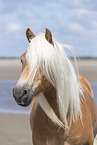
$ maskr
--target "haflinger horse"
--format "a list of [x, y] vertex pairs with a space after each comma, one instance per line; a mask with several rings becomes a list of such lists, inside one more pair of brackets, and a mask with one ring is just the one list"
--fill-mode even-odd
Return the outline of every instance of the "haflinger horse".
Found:
[[52, 37], [52, 33], [47, 28], [45, 34], [41, 33], [36, 37], [28, 27], [26, 35], [29, 42], [29, 46], [26, 52], [21, 56], [22, 68], [22, 72], [18, 81], [16, 85], [13, 90], [13, 95], [18, 105], [24, 106], [28, 106], [32, 102], [30, 117], [30, 121], [32, 132], [32, 139], [33, 145], [92, 145], [94, 141], [94, 137], [96, 136], [97, 132], [97, 107], [95, 102], [93, 98], [93, 91], [91, 86], [89, 82], [83, 77], [78, 75], [76, 67], [73, 66], [67, 55], [65, 51], [67, 49], [72, 50], [71, 46], [64, 44], [59, 43], [56, 39]]

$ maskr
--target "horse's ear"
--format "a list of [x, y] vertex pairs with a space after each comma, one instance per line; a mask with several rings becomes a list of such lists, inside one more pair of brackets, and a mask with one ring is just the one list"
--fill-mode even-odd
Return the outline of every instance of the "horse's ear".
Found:
[[31, 42], [31, 38], [32, 40], [35, 36], [32, 31], [28, 28], [26, 31], [26, 35], [29, 42]]
[[46, 28], [45, 37], [47, 41], [53, 45], [54, 45], [52, 38], [52, 34], [50, 30]]

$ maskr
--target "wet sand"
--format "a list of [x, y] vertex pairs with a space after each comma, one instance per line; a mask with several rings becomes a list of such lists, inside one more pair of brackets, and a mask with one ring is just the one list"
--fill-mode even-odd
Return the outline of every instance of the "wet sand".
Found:
[[[30, 126], [29, 115], [22, 115], [4, 114], [0, 113], [0, 145], [31, 145], [31, 131]], [[0, 59], [0, 79], [18, 79], [20, 75], [22, 67], [19, 59]], [[97, 82], [97, 60], [92, 60], [86, 59], [88, 60], [79, 60], [78, 63], [79, 68], [80, 72], [80, 74], [87, 78], [90, 82], [91, 81]], [[97, 139], [95, 142], [95, 145], [97, 145]]]

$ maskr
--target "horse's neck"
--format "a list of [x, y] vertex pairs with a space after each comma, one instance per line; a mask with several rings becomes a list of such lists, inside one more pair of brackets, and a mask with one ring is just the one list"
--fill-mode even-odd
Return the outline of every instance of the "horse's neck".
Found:
[[44, 94], [49, 104], [56, 114], [59, 119], [60, 119], [60, 116], [58, 106], [56, 94], [56, 92], [55, 88], [52, 87], [49, 91], [44, 92]]

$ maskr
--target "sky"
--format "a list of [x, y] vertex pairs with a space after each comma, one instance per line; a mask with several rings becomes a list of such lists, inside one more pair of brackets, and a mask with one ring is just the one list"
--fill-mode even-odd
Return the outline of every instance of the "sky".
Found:
[[51, 31], [54, 38], [55, 38], [62, 43], [63, 43], [71, 45], [75, 48], [76, 54], [78, 56], [86, 56], [97, 57], [97, 0], [0, 0], [0, 57], [20, 57], [22, 53], [24, 53], [27, 49], [29, 45], [28, 41], [27, 41], [25, 33], [27, 28], [30, 28], [35, 35], [37, 35], [42, 32], [43, 33], [45, 33], [45, 29], [47, 28]]

